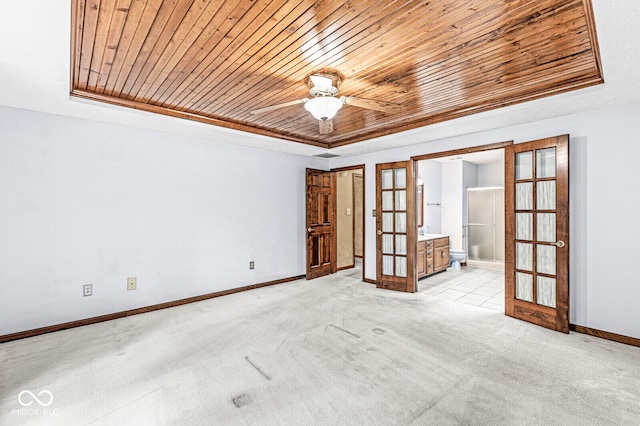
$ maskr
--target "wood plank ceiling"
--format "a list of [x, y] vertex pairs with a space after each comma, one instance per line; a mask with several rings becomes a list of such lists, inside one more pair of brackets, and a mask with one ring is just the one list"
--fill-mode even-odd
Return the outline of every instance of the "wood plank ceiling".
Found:
[[[431, 0], [427, 1], [329, 0], [72, 0], [72, 95], [304, 143], [331, 148], [603, 82], [595, 29], [590, 0]], [[250, 110], [309, 97], [308, 75], [326, 70], [341, 76], [340, 94], [401, 104], [400, 112], [387, 113], [346, 105], [335, 115], [333, 133], [320, 134], [317, 120], [299, 104], [252, 116]]]

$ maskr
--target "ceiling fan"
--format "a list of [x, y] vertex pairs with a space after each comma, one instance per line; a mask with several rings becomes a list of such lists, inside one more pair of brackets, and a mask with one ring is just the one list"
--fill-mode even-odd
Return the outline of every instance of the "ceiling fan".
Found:
[[250, 111], [250, 114], [259, 114], [275, 110], [281, 108], [300, 104], [304, 104], [306, 110], [310, 112], [319, 122], [319, 128], [320, 134], [327, 134], [333, 132], [334, 128], [333, 123], [333, 118], [336, 114], [343, 104], [363, 108], [375, 110], [387, 113], [391, 113], [398, 112], [402, 105], [384, 101], [374, 100], [348, 96], [343, 96], [337, 97], [339, 90], [341, 79], [338, 75], [330, 73], [317, 73], [310, 76], [308, 80], [309, 91], [311, 98], [305, 98], [266, 107]]

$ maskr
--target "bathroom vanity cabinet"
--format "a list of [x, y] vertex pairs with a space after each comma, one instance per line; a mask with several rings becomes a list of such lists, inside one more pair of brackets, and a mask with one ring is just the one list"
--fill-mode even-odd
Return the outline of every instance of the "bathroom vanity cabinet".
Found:
[[446, 270], [449, 266], [450, 262], [449, 250], [450, 246], [449, 240], [449, 236], [434, 234], [426, 234], [418, 237], [417, 260], [417, 269], [418, 279], [422, 278], [429, 275]]

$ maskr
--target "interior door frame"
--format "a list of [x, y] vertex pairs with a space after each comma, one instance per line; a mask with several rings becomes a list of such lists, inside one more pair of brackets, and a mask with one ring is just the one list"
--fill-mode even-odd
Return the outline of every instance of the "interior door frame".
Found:
[[[361, 165], [356, 165], [337, 168], [331, 169], [331, 172], [337, 173], [337, 172], [357, 170], [362, 170], [363, 187], [362, 214], [362, 242], [363, 246], [362, 267], [362, 281], [366, 281], [365, 278], [365, 273], [366, 269], [365, 266], [366, 258], [365, 253], [366, 247], [366, 164], [359, 164]], [[337, 242], [337, 230], [334, 236]], [[337, 194], [337, 187], [336, 192]], [[354, 260], [355, 262], [355, 255]]]
[[[505, 217], [505, 265], [510, 265], [509, 274], [505, 274], [505, 314], [509, 316], [564, 333], [570, 333], [569, 310], [570, 300], [569, 296], [570, 226], [569, 207], [569, 135], [565, 134], [516, 144], [505, 150], [505, 211], [508, 216]], [[520, 241], [534, 247], [532, 254], [532, 268], [530, 273], [533, 278], [532, 287], [532, 302], [516, 299], [516, 246], [515, 215], [517, 211], [514, 194], [516, 182], [514, 158], [517, 153], [529, 151], [533, 152], [532, 176], [521, 180], [525, 182], [532, 181], [532, 207], [520, 211], [530, 212], [534, 215], [551, 211], [555, 212], [555, 242], [539, 240], [536, 234], [536, 223], [534, 219], [531, 239]], [[555, 290], [556, 296], [554, 307], [547, 307], [537, 299], [536, 276], [549, 276], [537, 269], [536, 247], [556, 245], [554, 264], [555, 268]], [[546, 177], [539, 178], [536, 174], [536, 150], [555, 147], [556, 167], [554, 176], [550, 178]], [[555, 180], [556, 196], [554, 209], [538, 209], [536, 198], [536, 182], [540, 182], [549, 179]], [[520, 270], [527, 275], [529, 270]]]
[[[336, 172], [311, 168], [306, 168], [305, 173], [305, 232], [306, 272], [306, 279], [308, 280], [335, 273], [337, 261], [336, 216]], [[330, 246], [330, 258], [329, 272], [314, 272], [311, 261], [310, 239], [312, 235], [312, 224], [310, 223], [309, 200], [309, 193], [310, 189], [309, 182], [309, 178], [310, 174], [315, 172], [324, 175], [329, 173], [331, 181], [330, 208], [328, 213], [331, 217], [329, 224], [331, 237]]]
[[[415, 201], [417, 184], [415, 162], [411, 160], [377, 163], [375, 172], [376, 184], [375, 191], [376, 197], [376, 287], [412, 293], [417, 292], [417, 241], [416, 208]], [[406, 184], [404, 188], [406, 192], [406, 269], [407, 273], [405, 277], [394, 275], [383, 275], [383, 246], [382, 242], [383, 234], [383, 223], [382, 192], [390, 190], [395, 193], [395, 173], [394, 173], [392, 189], [382, 189], [381, 175], [382, 169], [389, 170], [402, 169], [406, 168]], [[395, 218], [392, 234], [396, 235]]]

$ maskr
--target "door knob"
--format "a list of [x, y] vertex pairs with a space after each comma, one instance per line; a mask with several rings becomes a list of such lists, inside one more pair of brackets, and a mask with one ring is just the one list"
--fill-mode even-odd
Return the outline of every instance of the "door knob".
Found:
[[377, 230], [377, 235], [382, 235], [383, 233], [383, 231], [381, 230]]
[[307, 229], [308, 232], [312, 232], [312, 228], [310, 227], [308, 228]]
[[565, 245], [564, 241], [560, 240], [556, 241], [558, 242], [553, 243], [556, 247], [561, 248], [563, 248]]

